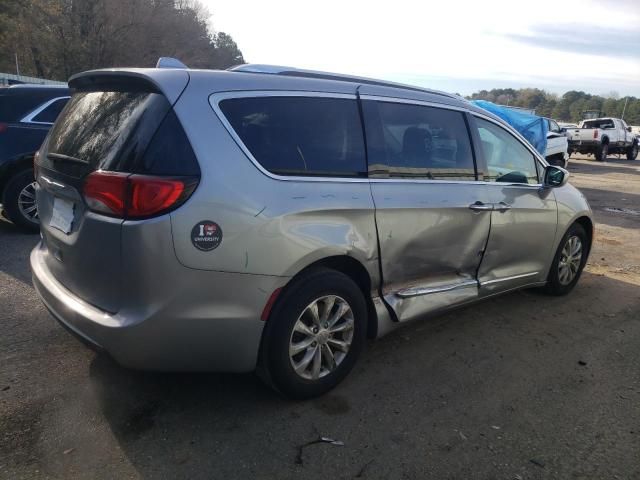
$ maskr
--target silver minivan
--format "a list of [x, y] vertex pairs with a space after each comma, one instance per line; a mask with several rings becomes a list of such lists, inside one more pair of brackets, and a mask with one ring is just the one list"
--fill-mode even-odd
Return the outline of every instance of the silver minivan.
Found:
[[160, 370], [256, 371], [272, 386], [292, 398], [321, 395], [339, 383], [353, 367], [367, 339], [378, 337], [411, 320], [519, 288], [541, 287], [554, 296], [568, 293], [575, 285], [587, 260], [593, 236], [592, 214], [583, 194], [567, 183], [568, 171], [550, 165], [515, 131], [498, 118], [454, 95], [362, 78], [277, 67], [245, 65], [226, 72], [172, 68], [99, 70], [78, 74], [69, 81], [74, 93], [43, 145], [36, 159], [37, 194], [42, 240], [30, 255], [34, 286], [45, 305], [67, 329], [127, 367]]

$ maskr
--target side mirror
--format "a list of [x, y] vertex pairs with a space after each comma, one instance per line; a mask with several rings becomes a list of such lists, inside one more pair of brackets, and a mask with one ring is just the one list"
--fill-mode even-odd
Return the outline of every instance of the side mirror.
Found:
[[629, 132], [632, 132], [632, 129], [629, 125], [626, 130]]
[[543, 186], [551, 188], [558, 187], [562, 186], [566, 184], [569, 178], [569, 172], [563, 168], [555, 166], [547, 166], [544, 172], [544, 177]]

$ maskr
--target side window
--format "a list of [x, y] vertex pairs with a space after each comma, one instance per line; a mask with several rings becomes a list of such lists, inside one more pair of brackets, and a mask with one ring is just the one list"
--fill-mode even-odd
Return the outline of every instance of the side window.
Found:
[[363, 104], [369, 155], [369, 173], [371, 177], [384, 178], [417, 178], [443, 180], [472, 181], [476, 179], [474, 163], [469, 134], [463, 114], [457, 111], [409, 104], [373, 101], [367, 100]]
[[268, 96], [226, 99], [220, 102], [220, 108], [237, 134], [256, 160], [268, 171], [281, 175], [303, 176], [307, 175], [345, 177], [367, 176], [363, 134], [356, 100], [324, 97]]
[[48, 106], [42, 111], [35, 116], [31, 121], [35, 122], [54, 123], [56, 119], [66, 104], [69, 98], [63, 98], [55, 101]]
[[500, 182], [538, 184], [538, 176], [536, 168], [536, 161], [533, 154], [518, 140], [504, 129], [493, 123], [482, 119], [476, 118], [481, 145], [488, 170], [485, 180]]
[[560, 132], [560, 128], [558, 124], [554, 121], [553, 120], [549, 120], [549, 131], [553, 132], [558, 133]]

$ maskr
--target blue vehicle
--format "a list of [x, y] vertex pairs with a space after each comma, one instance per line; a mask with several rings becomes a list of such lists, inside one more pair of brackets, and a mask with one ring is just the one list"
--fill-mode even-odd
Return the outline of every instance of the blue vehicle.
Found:
[[40, 147], [48, 132], [70, 97], [70, 91], [66, 86], [36, 85], [17, 85], [0, 89], [0, 198], [5, 216], [22, 229], [35, 232], [39, 229], [38, 215], [35, 200], [35, 188], [33, 162], [35, 153]]

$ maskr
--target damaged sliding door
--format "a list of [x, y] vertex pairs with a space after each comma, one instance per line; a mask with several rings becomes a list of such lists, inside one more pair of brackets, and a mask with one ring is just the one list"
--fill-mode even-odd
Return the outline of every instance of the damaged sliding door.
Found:
[[492, 208], [487, 184], [476, 181], [475, 165], [464, 112], [417, 103], [362, 96], [369, 160], [369, 172], [375, 205], [383, 284], [383, 297], [400, 322], [478, 297], [477, 273], [489, 234]]

